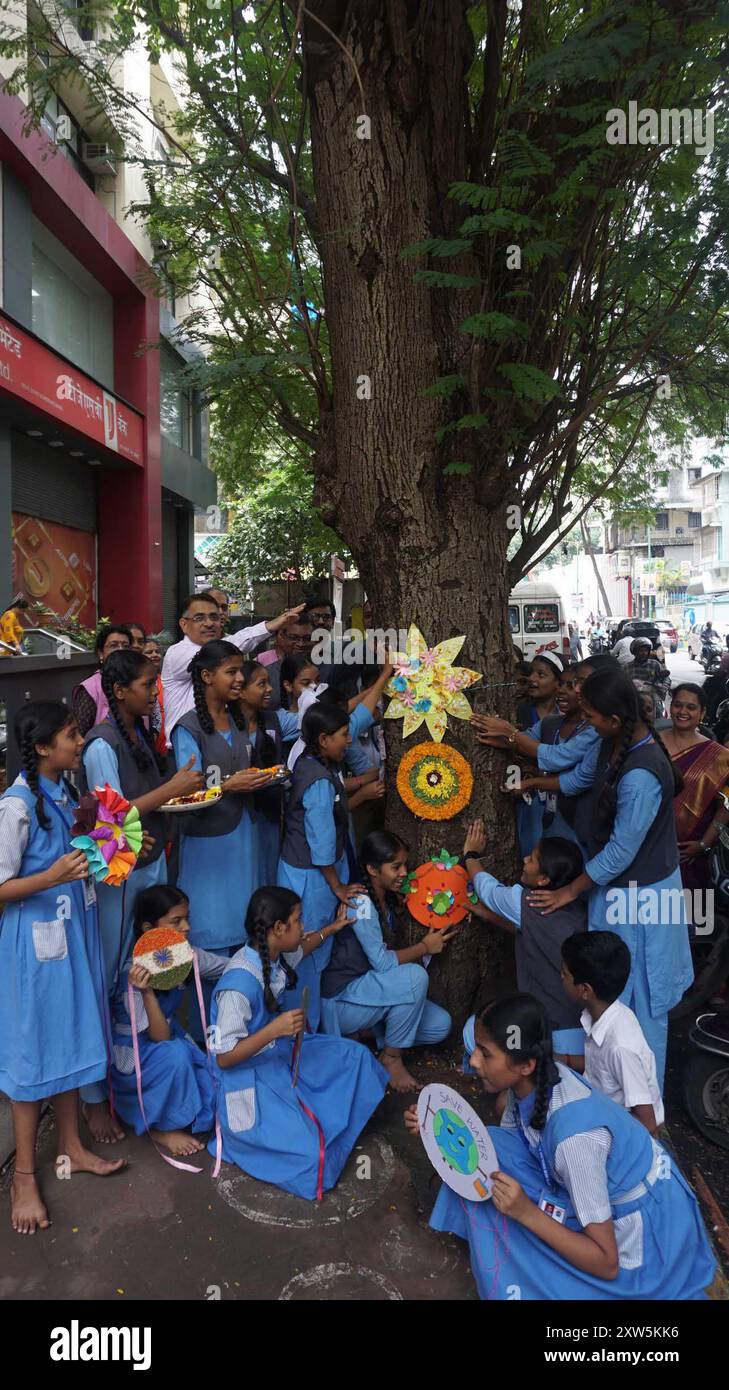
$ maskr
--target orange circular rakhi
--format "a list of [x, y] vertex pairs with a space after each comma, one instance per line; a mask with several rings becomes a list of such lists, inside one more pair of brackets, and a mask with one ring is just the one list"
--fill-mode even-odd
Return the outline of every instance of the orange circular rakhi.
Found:
[[451, 926], [463, 920], [478, 898], [465, 870], [456, 858], [443, 849], [415, 871], [409, 874], [401, 890], [409, 912], [418, 922], [431, 929]]
[[401, 759], [397, 774], [397, 788], [402, 801], [414, 815], [427, 820], [445, 820], [456, 816], [470, 801], [473, 788], [473, 774], [464, 757], [454, 748], [443, 743], [423, 742], [408, 750]]

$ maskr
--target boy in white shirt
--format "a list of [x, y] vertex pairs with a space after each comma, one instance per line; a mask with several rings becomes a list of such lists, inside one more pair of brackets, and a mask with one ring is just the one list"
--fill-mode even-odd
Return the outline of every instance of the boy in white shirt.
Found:
[[576, 932], [562, 942], [562, 984], [569, 998], [584, 1005], [581, 1022], [586, 1034], [584, 1075], [591, 1085], [628, 1110], [653, 1134], [664, 1119], [664, 1108], [658, 1083], [655, 1057], [646, 1040], [636, 1015], [618, 999], [630, 976], [631, 960], [628, 945], [615, 933], [607, 931]]

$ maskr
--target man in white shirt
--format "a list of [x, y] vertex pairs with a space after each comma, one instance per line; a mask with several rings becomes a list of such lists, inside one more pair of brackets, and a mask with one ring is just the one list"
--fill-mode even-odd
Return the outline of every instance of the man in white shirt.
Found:
[[633, 654], [631, 650], [632, 643], [636, 639], [631, 635], [620, 638], [612, 649], [610, 654], [618, 661], [621, 666], [629, 665], [633, 659]]
[[[206, 643], [221, 638], [223, 618], [219, 605], [210, 593], [206, 592], [187, 596], [180, 609], [179, 626], [183, 634], [182, 640], [170, 647], [165, 656], [161, 672], [164, 692], [165, 725], [168, 741], [175, 725], [183, 715], [194, 707], [191, 678], [188, 667], [197, 650]], [[225, 637], [243, 653], [252, 652], [270, 635], [303, 610], [304, 604], [284, 612], [274, 619], [262, 622]]]
[[627, 984], [631, 967], [629, 947], [616, 933], [607, 931], [577, 932], [562, 942], [562, 982], [568, 997], [585, 1005], [580, 1021], [586, 1034], [584, 1076], [591, 1085], [628, 1110], [652, 1133], [664, 1122], [664, 1110], [654, 1054], [646, 1040], [636, 1015], [618, 997]]

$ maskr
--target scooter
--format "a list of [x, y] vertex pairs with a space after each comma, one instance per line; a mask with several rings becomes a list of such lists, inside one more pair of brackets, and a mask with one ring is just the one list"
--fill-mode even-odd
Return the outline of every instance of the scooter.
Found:
[[720, 644], [712, 639], [702, 639], [702, 644], [699, 662], [707, 674], [709, 674], [716, 669], [719, 665], [723, 652]]
[[707, 1012], [699, 1016], [689, 1034], [690, 1040], [700, 1050], [688, 1059], [683, 1072], [682, 1083], [684, 1104], [693, 1123], [706, 1138], [725, 1150], [729, 1150], [729, 1015]]
[[594, 655], [607, 653], [609, 649], [608, 640], [602, 636], [595, 636], [590, 640], [589, 647], [590, 654]]

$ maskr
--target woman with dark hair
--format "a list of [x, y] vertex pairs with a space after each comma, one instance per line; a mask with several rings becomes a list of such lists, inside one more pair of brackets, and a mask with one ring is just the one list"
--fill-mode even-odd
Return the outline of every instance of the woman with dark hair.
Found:
[[706, 715], [704, 694], [701, 687], [690, 682], [677, 685], [672, 693], [670, 709], [671, 727], [663, 733], [663, 740], [673, 763], [681, 773], [683, 785], [674, 802], [674, 812], [680, 855], [682, 881], [685, 888], [706, 890], [709, 886], [709, 854], [721, 831], [729, 822], [729, 749], [702, 734], [699, 727]]
[[333, 944], [330, 960], [321, 978], [321, 1031], [337, 1035], [352, 1035], [373, 1027], [380, 1052], [379, 1059], [388, 1072], [392, 1088], [399, 1091], [412, 1090], [417, 1084], [402, 1062], [402, 1052], [412, 1047], [440, 1042], [451, 1032], [451, 1015], [428, 999], [428, 974], [421, 963], [425, 957], [440, 953], [455, 931], [443, 929], [428, 931], [419, 943], [398, 950], [395, 946], [395, 912], [403, 902], [399, 895], [407, 875], [407, 847], [400, 838], [385, 831], [374, 831], [363, 840], [360, 852], [361, 876], [364, 883], [364, 894], [351, 900], [350, 907], [356, 918], [344, 928]]
[[622, 936], [631, 951], [632, 972], [622, 1000], [635, 1012], [655, 1057], [661, 1086], [664, 1078], [669, 1009], [681, 999], [693, 976], [673, 809], [674, 800], [683, 783], [658, 732], [645, 724], [634, 685], [622, 671], [603, 671], [588, 677], [581, 689], [583, 713], [601, 738], [578, 767], [555, 778], [540, 779], [540, 785], [570, 794], [590, 788], [591, 796], [581, 798], [574, 827], [586, 854], [585, 871], [560, 890], [535, 889], [529, 898], [532, 905], [549, 913], [589, 892], [588, 919], [590, 930], [612, 929]]
[[[298, 1006], [281, 1013], [280, 997], [296, 988], [298, 966], [312, 953], [321, 954], [323, 944], [343, 929], [348, 921], [346, 905], [340, 904], [334, 921], [304, 936], [300, 898], [283, 887], [262, 887], [252, 895], [246, 917], [247, 944], [231, 958], [213, 991], [211, 1047], [217, 1058], [223, 1159], [238, 1165], [246, 1173], [302, 1197], [320, 1200], [323, 1192], [334, 1186], [360, 1133], [381, 1100], [387, 1085], [387, 1074], [367, 1049], [354, 1041], [304, 1033], [304, 1013]], [[215, 1155], [217, 1142], [212, 1138], [208, 1147]]]
[[[131, 949], [134, 903], [140, 891], [167, 879], [165, 852], [168, 824], [159, 809], [171, 798], [198, 790], [203, 782], [190, 765], [167, 778], [165, 764], [155, 748], [147, 722], [155, 700], [156, 674], [153, 666], [141, 652], [123, 648], [106, 657], [102, 670], [102, 686], [110, 713], [85, 735], [83, 761], [88, 788], [110, 786], [137, 808], [148, 840], [136, 866], [120, 889], [100, 882], [96, 889], [107, 990], [111, 999], [115, 994], [121, 970]], [[82, 1090], [85, 1117], [95, 1138], [101, 1142], [114, 1142], [124, 1136], [108, 1110], [106, 1085], [97, 1084]]]
[[[431, 1227], [468, 1240], [472, 1268], [480, 1297], [487, 1300], [536, 1300], [566, 1302], [574, 1300], [703, 1300], [717, 1269], [695, 1196], [674, 1161], [631, 1114], [553, 1058], [549, 1022], [542, 1006], [532, 995], [519, 993], [494, 1002], [468, 1021], [463, 1034], [471, 1065], [489, 1095], [509, 1090], [500, 1126], [488, 1128], [498, 1156], [490, 1201], [465, 1201], [443, 1184], [430, 1219]], [[404, 1116], [409, 1131], [419, 1131], [415, 1105]]]
[[132, 634], [128, 626], [121, 624], [103, 624], [97, 631], [94, 642], [94, 649], [99, 666], [99, 670], [75, 687], [71, 697], [72, 707], [81, 733], [85, 736], [92, 727], [108, 717], [109, 709], [102, 683], [102, 673], [103, 663], [112, 653], [132, 646]]

